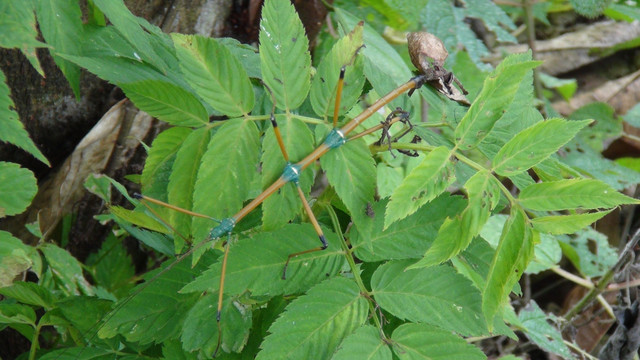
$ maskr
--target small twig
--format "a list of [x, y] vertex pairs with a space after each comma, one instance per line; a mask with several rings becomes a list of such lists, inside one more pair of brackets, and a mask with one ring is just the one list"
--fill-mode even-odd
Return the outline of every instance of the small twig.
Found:
[[591, 289], [564, 317], [566, 321], [563, 329], [570, 323], [572, 319], [586, 307], [599, 295], [604, 291], [611, 281], [618, 270], [627, 262], [627, 258], [629, 254], [635, 247], [640, 239], [640, 228], [635, 233], [632, 238], [627, 244], [622, 252], [619, 256], [618, 261], [603, 275], [594, 288]]
[[[537, 57], [537, 51], [535, 43], [535, 24], [533, 10], [533, 2], [530, 0], [522, 0], [522, 4], [525, 15], [526, 32], [527, 36], [528, 45], [532, 52], [532, 58], [535, 60]], [[537, 98], [544, 101], [544, 96], [538, 70], [534, 68], [533, 71], [533, 77], [535, 93]]]

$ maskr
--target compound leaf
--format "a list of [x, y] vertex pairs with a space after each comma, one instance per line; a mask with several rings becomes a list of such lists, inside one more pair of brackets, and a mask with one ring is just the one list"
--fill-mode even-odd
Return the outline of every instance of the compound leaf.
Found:
[[571, 234], [588, 226], [610, 213], [612, 210], [604, 211], [591, 213], [564, 215], [556, 215], [539, 217], [532, 219], [532, 224], [535, 229], [543, 233], [556, 234], [556, 235], [563, 234]]
[[8, 142], [19, 147], [33, 155], [33, 156], [47, 165], [50, 165], [46, 158], [36, 146], [29, 136], [23, 125], [20, 121], [17, 112], [14, 110], [15, 106], [10, 96], [10, 90], [6, 83], [6, 78], [3, 72], [0, 70], [0, 120], [0, 141]]
[[15, 215], [23, 212], [29, 206], [37, 191], [37, 184], [33, 173], [29, 170], [21, 168], [18, 164], [6, 162], [0, 162], [0, 217]]
[[591, 120], [575, 121], [570, 121], [558, 118], [539, 122], [515, 135], [498, 151], [493, 160], [493, 169], [497, 174], [505, 176], [510, 176], [518, 174], [525, 171], [539, 163], [554, 153], [562, 146], [572, 139], [581, 129], [591, 123]]
[[368, 359], [369, 360], [392, 360], [392, 354], [389, 345], [383, 341], [380, 335], [380, 331], [373, 326], [369, 325], [364, 325], [353, 333], [345, 338], [337, 352], [333, 355], [332, 360]]
[[339, 115], [344, 114], [354, 105], [361, 93], [365, 78], [363, 75], [362, 62], [361, 58], [357, 54], [358, 50], [363, 46], [362, 33], [363, 35], [363, 25], [357, 25], [353, 31], [342, 38], [338, 41], [320, 63], [311, 85], [310, 99], [314, 112], [318, 115], [325, 118], [333, 114], [336, 100], [336, 93], [340, 70], [342, 66], [346, 66], [344, 85], [342, 96], [340, 102]]
[[504, 109], [512, 102], [524, 76], [541, 62], [526, 60], [522, 58], [530, 58], [530, 52], [526, 57], [521, 54], [511, 55], [504, 60], [485, 80], [482, 90], [456, 128], [455, 133], [455, 142], [461, 150], [469, 150], [477, 146], [488, 134], [503, 114]]
[[[213, 136], [203, 157], [196, 181], [194, 195], [194, 211], [220, 219], [229, 217], [242, 208], [242, 203], [248, 197], [250, 185], [257, 174], [257, 167], [259, 152], [259, 133], [254, 121], [241, 119], [232, 119], [225, 122]], [[193, 232], [195, 240], [204, 239], [212, 226], [211, 222], [201, 218], [193, 218]]]
[[384, 222], [384, 210], [388, 201], [375, 202], [372, 206], [373, 218], [370, 222], [370, 227], [360, 226], [352, 228], [353, 233], [350, 239], [357, 257], [365, 261], [374, 261], [408, 259], [415, 259], [421, 257], [427, 250], [436, 237], [441, 226], [447, 217], [453, 217], [464, 209], [466, 202], [461, 196], [454, 196], [444, 193], [409, 216], [392, 224], [387, 228], [383, 230]]
[[395, 344], [393, 348], [396, 355], [400, 360], [443, 359], [483, 360], [487, 357], [475, 346], [468, 343], [463, 339], [448, 331], [426, 324], [418, 324], [408, 323], [400, 326], [393, 331], [392, 339]]
[[414, 213], [419, 208], [439, 195], [455, 180], [455, 175], [453, 170], [453, 166], [450, 160], [451, 152], [448, 148], [441, 146], [436, 148], [427, 155], [420, 164], [413, 169], [396, 189], [391, 196], [391, 201], [388, 203], [385, 216], [385, 229], [389, 227], [392, 223]]
[[259, 36], [260, 44], [260, 57], [263, 80], [275, 96], [276, 106], [280, 108], [289, 110], [298, 108], [306, 98], [310, 88], [311, 58], [308, 48], [309, 44], [303, 26], [290, 1], [282, 0], [267, 1], [262, 10], [262, 17]]
[[414, 264], [411, 268], [426, 267], [438, 264], [448, 260], [463, 250], [469, 245], [471, 241], [480, 231], [489, 218], [491, 212], [497, 205], [500, 198], [500, 192], [499, 185], [493, 175], [486, 171], [478, 172], [469, 179], [465, 185], [469, 198], [469, 202], [467, 208], [460, 214], [452, 218], [448, 218], [439, 230], [438, 235], [433, 244], [418, 263]]
[[532, 210], [541, 211], [555, 211], [581, 208], [585, 209], [610, 208], [625, 204], [638, 204], [640, 201], [627, 196], [620, 193], [601, 181], [592, 179], [568, 179], [555, 181], [538, 183], [530, 185], [523, 189], [518, 200], [522, 206]]
[[412, 262], [408, 260], [389, 262], [379, 267], [375, 272], [371, 281], [374, 296], [378, 304], [385, 310], [402, 319], [415, 322], [422, 322], [438, 326], [449, 331], [453, 331], [466, 336], [473, 336], [487, 333], [486, 325], [482, 316], [480, 292], [475, 289], [469, 280], [456, 273], [453, 268], [446, 266], [438, 266], [427, 268], [405, 270]]
[[122, 333], [128, 341], [138, 341], [145, 345], [152, 342], [158, 343], [178, 336], [189, 309], [194, 305], [199, 298], [199, 294], [182, 294], [178, 292], [181, 287], [204, 269], [213, 260], [213, 256], [205, 256], [193, 269], [189, 260], [172, 265], [173, 260], [164, 264], [163, 268], [147, 274], [146, 281], [132, 290], [133, 296], [127, 297], [118, 302], [102, 327], [98, 330], [98, 335], [102, 338], [110, 338]]
[[270, 334], [261, 345], [262, 351], [258, 353], [257, 360], [278, 359], [329, 359], [343, 339], [360, 327], [366, 321], [368, 314], [367, 301], [361, 296], [359, 289], [353, 281], [345, 278], [337, 277], [321, 283], [310, 289], [307, 294], [293, 301], [288, 305], [284, 314], [277, 319], [269, 329]]
[[[254, 295], [271, 295], [299, 293], [322, 280], [338, 272], [343, 265], [345, 260], [339, 243], [335, 235], [330, 232], [324, 232], [330, 247], [326, 250], [314, 252], [292, 258], [286, 272], [286, 280], [282, 279], [284, 268], [288, 255], [317, 247], [320, 243], [317, 235], [310, 224], [290, 224], [277, 230], [255, 234], [251, 238], [243, 239], [232, 245], [228, 257], [225, 281], [225, 294], [240, 294], [248, 290]], [[221, 263], [216, 263], [180, 291], [185, 292], [217, 291], [219, 287], [221, 270]]]
[[174, 34], [172, 36], [181, 67], [187, 81], [200, 97], [212, 107], [223, 114], [232, 117], [248, 114], [254, 106], [254, 92], [248, 76], [238, 59], [225, 47], [212, 38], [208, 38], [196, 35]]
[[191, 127], [202, 126], [208, 124], [208, 115], [206, 110], [202, 104], [194, 95], [182, 88], [171, 83], [159, 80], [144, 80], [120, 85], [129, 99], [140, 109], [161, 120], [177, 126], [187, 126]]
[[539, 236], [526, 224], [526, 216], [521, 208], [513, 207], [510, 216], [502, 229], [502, 234], [491, 264], [482, 298], [482, 311], [487, 322], [491, 325], [495, 316], [508, 300], [508, 295], [525, 270], [534, 253], [535, 236]]
[[349, 141], [344, 145], [329, 152], [320, 159], [321, 166], [326, 172], [327, 177], [331, 185], [335, 188], [336, 192], [349, 211], [356, 225], [365, 222], [367, 205], [372, 202], [375, 192], [376, 170], [375, 165], [368, 147], [362, 138], [354, 141]]

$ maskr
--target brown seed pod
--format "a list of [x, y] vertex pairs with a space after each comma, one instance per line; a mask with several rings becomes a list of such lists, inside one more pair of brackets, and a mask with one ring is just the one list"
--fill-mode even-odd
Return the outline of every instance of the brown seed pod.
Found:
[[411, 60], [415, 67], [423, 73], [425, 73], [430, 66], [431, 68], [433, 64], [442, 66], [448, 55], [448, 53], [442, 41], [434, 35], [426, 32], [411, 32], [407, 36], [409, 52]]

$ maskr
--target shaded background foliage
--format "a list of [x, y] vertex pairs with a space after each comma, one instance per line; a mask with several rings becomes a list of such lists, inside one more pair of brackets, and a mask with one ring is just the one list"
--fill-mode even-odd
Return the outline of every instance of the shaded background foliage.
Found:
[[[2, 50], [8, 60], [3, 61], [17, 111], [21, 119], [45, 119], [45, 123], [32, 125], [27, 121], [27, 128], [54, 167], [72, 151], [74, 137], [81, 138], [81, 132], [74, 136], [60, 130], [88, 128], [92, 125], [75, 125], [74, 121], [81, 123], [83, 118], [98, 118], [123, 95], [119, 91], [83, 72], [80, 102], [74, 100], [72, 92], [50, 61], [42, 60], [43, 67], [48, 76], [43, 87], [41, 78], [24, 61], [16, 51]], [[356, 13], [381, 30], [386, 22], [400, 29], [412, 28], [414, 24], [422, 22], [426, 28], [440, 36], [447, 45], [455, 48], [457, 44], [464, 44], [467, 51], [458, 53], [453, 56], [468, 56], [470, 62], [480, 64], [480, 60], [491, 55], [490, 49], [495, 41], [507, 41], [516, 39], [507, 30], [515, 31], [517, 27], [508, 18], [492, 17], [486, 12], [467, 6], [467, 13], [461, 15], [459, 7], [450, 7], [446, 1], [434, 1], [427, 3], [428, 13], [437, 13], [443, 16], [421, 19], [419, 13], [406, 10], [402, 3], [365, 1], [357, 5], [369, 5], [361, 8], [350, 2], [340, 5]], [[235, 2], [221, 11], [213, 11], [221, 16], [219, 21], [202, 27], [196, 14], [208, 12], [201, 6], [211, 6], [212, 2], [203, 2], [197, 6], [190, 2], [175, 1], [171, 4], [149, 4], [132, 2], [126, 3], [134, 13], [142, 16], [161, 26], [166, 31], [192, 32], [203, 31], [208, 35], [233, 37], [248, 43], [255, 43], [258, 35], [259, 2]], [[567, 145], [564, 150], [572, 163], [586, 168], [585, 162], [596, 162], [590, 169], [591, 176], [598, 172], [602, 176], [614, 174], [612, 181], [621, 185], [615, 188], [620, 190], [637, 183], [637, 176], [598, 154], [604, 150], [602, 141], [620, 134], [621, 130], [614, 126], [612, 129], [596, 129], [589, 137], [603, 137], [582, 139]], [[568, 77], [577, 77], [578, 91], [587, 91], [603, 82], [602, 68], [615, 68], [601, 65], [612, 63], [627, 65], [633, 71], [637, 66], [637, 52], [631, 44], [629, 50], [618, 44], [608, 44], [623, 50], [602, 59], [586, 68], [572, 70]], [[296, 4], [312, 44], [317, 41], [318, 47], [314, 56], [326, 53], [325, 42], [315, 40], [324, 18], [325, 7], [316, 1]], [[622, 136], [604, 154], [614, 158], [638, 154], [632, 128], [627, 128]], [[598, 111], [600, 119], [611, 119], [611, 123], [620, 124], [616, 117], [627, 112], [635, 102], [618, 103], [614, 111], [609, 107], [597, 104], [583, 111], [588, 118]], [[609, 239], [624, 239], [632, 227], [632, 212], [621, 218], [629, 223], [626, 227], [616, 226], [622, 216], [615, 210], [612, 221], [614, 226], [599, 226], [598, 230], [611, 232]], [[542, 82], [550, 89], [556, 89], [564, 98], [578, 99], [580, 94], [574, 95], [576, 82], [543, 77]], [[117, 179], [126, 174], [139, 172], [141, 153], [133, 148], [130, 163], [107, 166]], [[69, 250], [82, 259], [96, 247], [93, 234], [90, 239], [78, 240], [69, 236]], [[588, 277], [602, 274], [602, 269], [592, 269], [585, 255], [591, 252], [587, 249], [569, 260], [581, 274]], [[587, 26], [591, 22], [565, 13], [545, 15], [550, 10], [537, 8], [538, 21], [542, 23], [569, 15], [572, 21], [566, 21], [570, 30], [574, 25]], [[610, 90], [608, 100], [614, 101], [625, 95], [633, 98], [636, 94], [631, 91], [636, 81], [631, 78], [620, 90]], [[548, 103], [545, 109], [549, 114], [556, 110], [569, 114], [578, 107], [568, 102], [552, 107]], [[596, 233], [581, 234], [586, 240], [584, 244], [603, 244], [607, 242]], [[91, 214], [83, 206], [86, 201], [74, 200], [71, 208], [78, 216]], [[637, 124], [637, 117], [632, 110], [625, 118], [625, 126]], [[77, 236], [86, 235], [89, 224], [76, 222], [74, 226], [82, 229]], [[7, 159], [15, 160], [18, 156], [14, 150], [2, 150]], [[599, 13], [598, 9], [576, 9], [593, 17]], [[445, 30], [452, 24], [458, 29], [453, 37]], [[559, 302], [563, 298], [556, 292], [553, 298], [542, 302]], [[33, 168], [38, 175], [47, 173], [40, 164]], [[151, 139], [157, 131], [150, 127], [144, 138]], [[536, 278], [533, 285], [524, 283], [524, 291], [536, 289]], [[146, 255], [142, 254], [138, 263], [140, 268], [147, 262]], [[541, 275], [540, 285], [551, 282], [547, 275]], [[57, 119], [68, 118], [71, 122], [61, 126]], [[625, 165], [637, 168], [633, 159], [627, 159]], [[21, 218], [14, 221], [22, 225], [29, 220]], [[550, 31], [556, 26], [549, 26], [540, 31]], [[64, 134], [56, 141], [53, 134]], [[2, 220], [2, 226], [10, 226], [8, 221]], [[464, 68], [454, 69], [458, 73], [464, 73]], [[63, 151], [54, 156], [53, 149]], [[586, 118], [574, 113], [575, 119]], [[446, 22], [430, 23], [439, 19]], [[540, 310], [533, 308], [532, 315]], [[97, 213], [103, 212], [99, 205]], [[47, 59], [44, 51], [41, 58]], [[560, 75], [550, 70], [551, 75]], [[33, 95], [48, 90], [41, 95]]]

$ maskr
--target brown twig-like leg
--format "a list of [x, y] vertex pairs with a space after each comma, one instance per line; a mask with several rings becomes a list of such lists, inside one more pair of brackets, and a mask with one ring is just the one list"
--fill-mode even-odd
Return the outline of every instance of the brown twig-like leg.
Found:
[[296, 184], [296, 188], [300, 198], [302, 202], [306, 212], [320, 240], [322, 245], [318, 247], [294, 253], [288, 255], [287, 260], [283, 269], [282, 279], [286, 279], [286, 273], [290, 260], [295, 257], [308, 253], [325, 250], [328, 246], [328, 244], [321, 228], [315, 217], [311, 208], [305, 197], [303, 192], [299, 185], [300, 184]]

